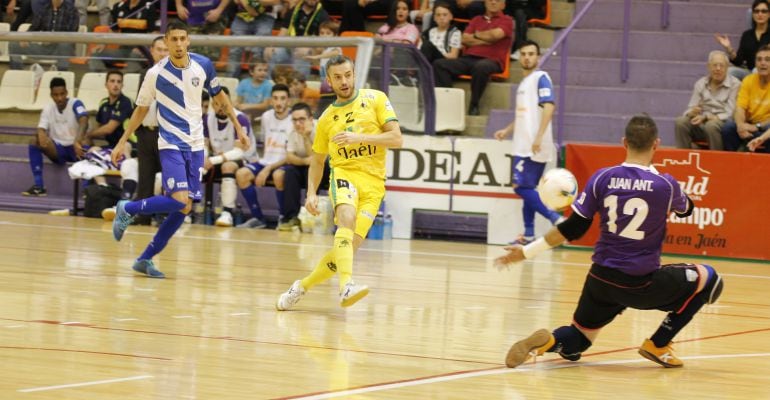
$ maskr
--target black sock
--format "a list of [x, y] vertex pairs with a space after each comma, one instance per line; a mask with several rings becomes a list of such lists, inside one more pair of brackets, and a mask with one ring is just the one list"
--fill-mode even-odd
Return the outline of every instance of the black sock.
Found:
[[137, 181], [133, 180], [123, 180], [122, 185], [122, 198], [125, 199], [131, 199], [137, 187]]
[[572, 325], [568, 326], [563, 326], [556, 329], [552, 333], [556, 341], [555, 345], [546, 351], [549, 352], [556, 352], [565, 355], [576, 355], [588, 349], [592, 344], [575, 326]]

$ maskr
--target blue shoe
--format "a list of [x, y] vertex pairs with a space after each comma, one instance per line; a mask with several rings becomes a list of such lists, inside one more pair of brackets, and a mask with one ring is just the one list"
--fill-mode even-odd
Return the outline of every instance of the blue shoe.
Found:
[[122, 238], [124, 233], [127, 228], [133, 221], [134, 217], [128, 214], [125, 209], [125, 204], [129, 202], [126, 200], [122, 200], [117, 203], [115, 216], [113, 222], [112, 231], [113, 229], [113, 235], [116, 241], [120, 241]]
[[162, 272], [155, 268], [154, 263], [150, 260], [137, 260], [134, 264], [132, 268], [137, 272], [144, 274], [151, 278], [163, 279], [165, 276]]
[[514, 240], [508, 243], [511, 245], [519, 245], [524, 246], [534, 241], [536, 239], [533, 237], [527, 237], [523, 235], [520, 235]]

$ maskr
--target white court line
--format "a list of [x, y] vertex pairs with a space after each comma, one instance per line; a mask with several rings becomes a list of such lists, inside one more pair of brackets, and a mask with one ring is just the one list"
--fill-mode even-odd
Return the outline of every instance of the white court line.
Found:
[[246, 312], [242, 312], [238, 313], [231, 313], [228, 315], [233, 316], [241, 316], [250, 315], [250, 313]]
[[136, 318], [115, 318], [114, 320], [118, 322], [135, 321], [139, 320]]
[[[261, 244], [274, 246], [305, 247], [314, 247], [328, 249], [328, 244], [321, 245], [301, 243], [238, 239], [228, 238], [221, 238], [208, 236], [184, 235], [183, 238], [211, 241], [235, 243], [243, 243], [252, 245], [257, 244]], [[406, 250], [392, 250], [378, 249], [362, 247], [357, 251], [392, 254], [416, 255], [440, 258], [445, 258], [447, 254], [443, 253]], [[63, 226], [32, 224], [28, 224], [13, 222], [5, 222], [9, 225], [32, 227], [38, 228], [43, 227], [53, 229], [59, 229], [73, 231], [86, 231], [104, 233], [110, 233], [110, 231], [104, 229], [86, 228], [75, 228]], [[528, 260], [523, 263], [530, 264], [535, 264], [560, 265], [588, 269], [590, 263], [584, 263], [548, 260]], [[462, 255], [452, 254], [453, 258], [493, 261], [497, 256], [490, 257], [484, 256]], [[770, 280], [770, 276], [735, 274], [721, 274], [719, 275], [739, 278], [760, 279], [765, 279]], [[154, 236], [156, 233], [132, 232], [126, 233], [134, 235]], [[155, 289], [141, 289], [137, 288], [134, 290], [143, 291], [155, 291]]]
[[[634, 358], [636, 359], [593, 362], [551, 364], [529, 367], [511, 369], [507, 368], [470, 372], [453, 375], [419, 379], [411, 381], [376, 385], [363, 388], [353, 389], [301, 397], [294, 397], [294, 399], [311, 400], [327, 399], [366, 393], [417, 386], [483, 376], [531, 372], [531, 371], [554, 370], [558, 369], [579, 367], [637, 363], [650, 361], [640, 358]], [[678, 357], [683, 360], [710, 359], [735, 358], [764, 357], [770, 357], [770, 353], [753, 353], [749, 354], [733, 354], [692, 356]]]
[[4, 326], [4, 328], [14, 329], [15, 328], [22, 328], [26, 326], [24, 325], [6, 325], [8, 326]]
[[195, 318], [191, 315], [175, 315], [177, 316], [172, 316], [172, 318], [177, 319], [190, 319]]
[[78, 383], [61, 385], [41, 387], [22, 389], [16, 391], [24, 393], [61, 389], [88, 386], [121, 382], [153, 378], [153, 376], [149, 375], [143, 375], [139, 376], [136, 376], [124, 378], [120, 378], [96, 381]]
[[82, 322], [76, 321], [69, 321], [67, 322], [61, 322], [60, 325], [71, 325], [82, 324]]

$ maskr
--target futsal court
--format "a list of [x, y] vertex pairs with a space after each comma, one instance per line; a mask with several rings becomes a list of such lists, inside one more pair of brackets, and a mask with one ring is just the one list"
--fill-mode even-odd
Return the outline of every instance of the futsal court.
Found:
[[276, 297], [309, 271], [329, 246], [333, 237], [271, 230], [243, 230], [186, 224], [155, 261], [168, 278], [159, 281], [135, 274], [130, 265], [155, 232], [153, 227], [130, 227], [121, 243], [113, 241], [109, 223], [94, 219], [0, 212], [0, 399], [559, 399], [770, 399], [770, 298], [770, 264], [758, 262], [666, 256], [663, 263], [691, 261], [714, 264], [725, 280], [725, 291], [717, 304], [706, 306], [675, 340], [674, 348], [686, 366], [667, 370], [637, 355], [637, 347], [656, 330], [663, 317], [663, 312], [628, 310], [607, 327], [579, 362], [567, 362], [552, 353], [514, 369], [504, 368], [503, 359], [510, 344], [538, 329], [569, 324], [590, 260], [590, 250], [558, 249], [499, 272], [491, 261], [504, 252], [500, 246], [423, 240], [367, 241], [355, 257], [354, 280], [371, 286], [371, 294], [349, 309], [339, 308], [336, 279], [312, 289], [292, 312], [276, 312]]

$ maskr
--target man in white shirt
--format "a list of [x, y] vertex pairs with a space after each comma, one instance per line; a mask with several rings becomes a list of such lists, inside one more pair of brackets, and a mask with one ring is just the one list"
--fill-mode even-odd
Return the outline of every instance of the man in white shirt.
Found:
[[[287, 148], [286, 164], [284, 170], [284, 201], [282, 207], [282, 219], [279, 223], [278, 230], [283, 231], [290, 231], [301, 225], [298, 216], [300, 209], [301, 189], [307, 189], [309, 167], [313, 155], [312, 146], [315, 135], [315, 124], [310, 106], [306, 103], [300, 102], [291, 107], [291, 117], [294, 129], [290, 132]], [[328, 188], [329, 167], [327, 162], [319, 189]]]
[[236, 172], [236, 182], [249, 207], [252, 217], [237, 227], [242, 228], [251, 228], [258, 229], [265, 228], [267, 225], [257, 197], [257, 187], [264, 187], [271, 177], [276, 190], [276, 197], [280, 208], [283, 203], [283, 184], [284, 172], [282, 168], [286, 162], [288, 137], [293, 127], [289, 112], [289, 87], [284, 84], [275, 84], [271, 91], [271, 104], [273, 108], [263, 113], [261, 120], [261, 136], [264, 143], [263, 157], [257, 162], [248, 164]]
[[505, 128], [495, 132], [495, 138], [501, 140], [513, 133], [513, 146], [512, 183], [514, 190], [523, 200], [522, 216], [524, 223], [524, 233], [512, 243], [526, 245], [535, 239], [534, 223], [536, 211], [555, 224], [561, 216], [555, 210], [550, 210], [542, 203], [536, 189], [547, 162], [551, 161], [555, 154], [551, 123], [555, 108], [553, 86], [550, 77], [545, 71], [537, 70], [540, 56], [539, 45], [533, 41], [525, 40], [520, 48], [520, 62], [524, 78], [517, 87], [515, 120]]
[[88, 127], [88, 114], [82, 102], [75, 98], [69, 98], [65, 80], [58, 77], [52, 79], [50, 83], [50, 94], [53, 102], [47, 104], [42, 111], [37, 129], [36, 135], [29, 144], [29, 160], [35, 184], [21, 194], [28, 196], [47, 196], [43, 180], [43, 153], [53, 162], [58, 165], [76, 161], [84, 155], [81, 145]]

